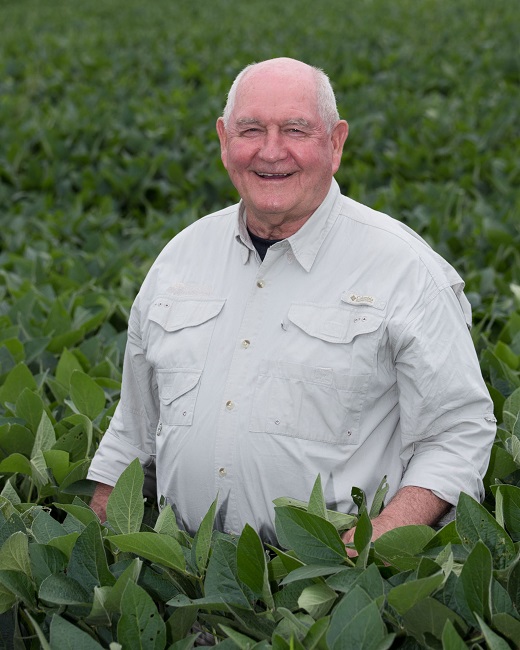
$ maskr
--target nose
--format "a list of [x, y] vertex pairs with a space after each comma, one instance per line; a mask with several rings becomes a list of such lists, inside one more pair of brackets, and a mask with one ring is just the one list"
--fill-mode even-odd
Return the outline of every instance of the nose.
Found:
[[283, 136], [279, 131], [272, 129], [274, 130], [269, 130], [265, 133], [259, 155], [262, 159], [268, 162], [275, 162], [279, 160], [282, 160], [288, 156]]

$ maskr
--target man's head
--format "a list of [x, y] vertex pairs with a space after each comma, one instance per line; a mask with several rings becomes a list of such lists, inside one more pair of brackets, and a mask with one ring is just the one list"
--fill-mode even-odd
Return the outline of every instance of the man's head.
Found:
[[296, 232], [318, 207], [328, 192], [333, 175], [339, 167], [343, 145], [349, 132], [347, 123], [339, 119], [332, 90], [324, 73], [299, 61], [284, 58], [265, 61], [248, 67], [236, 78], [229, 94], [224, 116], [217, 121], [217, 129], [221, 144], [222, 159], [231, 179], [245, 203], [249, 228], [261, 236], [287, 237]]

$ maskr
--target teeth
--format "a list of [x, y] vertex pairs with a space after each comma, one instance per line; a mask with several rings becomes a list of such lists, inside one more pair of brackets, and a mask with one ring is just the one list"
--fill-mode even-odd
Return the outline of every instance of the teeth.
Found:
[[262, 173], [258, 173], [259, 176], [266, 177], [286, 177], [290, 175], [291, 174], [276, 174]]

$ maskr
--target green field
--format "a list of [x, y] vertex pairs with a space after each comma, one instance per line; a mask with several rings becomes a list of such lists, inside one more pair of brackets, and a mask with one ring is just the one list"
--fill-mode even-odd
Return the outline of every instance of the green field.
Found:
[[[0, 0], [0, 613], [0, 632], [7, 648], [15, 638], [18, 647], [94, 648], [141, 638], [143, 647], [186, 649], [193, 645], [192, 622], [217, 633], [224, 647], [323, 650], [327, 648], [515, 648], [520, 638], [520, 227], [520, 3], [515, 0], [393, 0], [251, 2], [143, 1]], [[255, 531], [246, 529], [238, 541], [213, 533], [211, 511], [194, 541], [178, 530], [173, 519], [142, 503], [139, 468], [131, 468], [116, 491], [108, 527], [100, 525], [85, 504], [92, 488], [84, 481], [90, 460], [119, 396], [126, 323], [132, 301], [153, 259], [174, 234], [201, 216], [238, 200], [221, 162], [214, 125], [234, 76], [246, 63], [276, 56], [292, 56], [323, 68], [333, 81], [341, 116], [350, 122], [350, 134], [337, 179], [344, 193], [409, 224], [461, 272], [474, 310], [473, 337], [499, 422], [483, 506], [465, 499], [458, 508], [456, 521], [439, 532], [414, 526], [369, 548], [370, 507], [360, 503], [360, 558], [355, 569], [338, 552], [334, 516], [324, 512], [318, 484], [307, 509], [280, 505], [284, 527], [304, 532], [287, 538], [292, 551], [267, 560]], [[132, 513], [122, 517], [117, 501], [129, 495]], [[321, 533], [310, 539], [315, 517], [321, 517]]]

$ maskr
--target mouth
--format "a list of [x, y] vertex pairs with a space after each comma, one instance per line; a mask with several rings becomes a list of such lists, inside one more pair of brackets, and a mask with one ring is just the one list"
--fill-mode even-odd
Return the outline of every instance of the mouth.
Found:
[[259, 177], [264, 179], [271, 180], [275, 180], [284, 179], [289, 177], [293, 175], [293, 173], [267, 173], [255, 171], [254, 173]]

